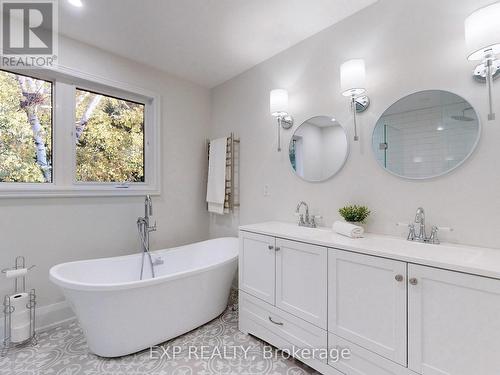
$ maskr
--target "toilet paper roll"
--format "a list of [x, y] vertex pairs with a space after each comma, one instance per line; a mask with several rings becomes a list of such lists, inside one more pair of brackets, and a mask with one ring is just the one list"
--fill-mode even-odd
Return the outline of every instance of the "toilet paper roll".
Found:
[[30, 312], [27, 306], [30, 297], [28, 293], [18, 293], [9, 297], [11, 307], [13, 308], [10, 318], [11, 318], [11, 341], [15, 343], [20, 342], [27, 340], [30, 336]]
[[30, 329], [30, 325], [29, 323], [22, 326], [16, 327], [12, 327], [11, 332], [11, 336], [10, 341], [13, 343], [20, 343], [25, 341], [30, 338], [31, 334]]
[[5, 272], [6, 278], [15, 278], [23, 276], [27, 274], [28, 270], [27, 268], [23, 268], [19, 269], [10, 269], [6, 271]]

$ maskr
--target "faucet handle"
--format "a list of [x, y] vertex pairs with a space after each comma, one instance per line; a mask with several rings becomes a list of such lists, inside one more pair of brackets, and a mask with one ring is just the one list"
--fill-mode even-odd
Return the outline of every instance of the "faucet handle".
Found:
[[301, 213], [297, 212], [296, 211], [294, 215], [298, 218], [299, 225], [305, 223], [304, 219], [304, 215]]
[[415, 240], [416, 236], [415, 229], [415, 225], [412, 223], [404, 223], [398, 222], [400, 223], [396, 223], [396, 226], [408, 227], [408, 234], [407, 239], [408, 241], [412, 241]]
[[321, 215], [311, 215], [310, 218], [310, 223], [311, 227], [316, 228], [318, 224], [319, 220], [323, 219]]
[[454, 229], [450, 227], [445, 227], [433, 226], [431, 232], [430, 239], [429, 237], [429, 242], [432, 244], [440, 244], [440, 241], [438, 237], [438, 232], [441, 231], [446, 231], [450, 232], [454, 231]]
[[148, 228], [149, 231], [152, 232], [157, 230], [157, 222], [156, 219], [154, 225]]

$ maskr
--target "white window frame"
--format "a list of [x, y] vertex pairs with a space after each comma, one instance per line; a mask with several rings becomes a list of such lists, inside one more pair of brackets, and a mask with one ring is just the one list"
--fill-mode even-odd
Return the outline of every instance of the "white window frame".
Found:
[[[52, 116], [52, 183], [42, 183], [0, 182], [0, 198], [39, 197], [115, 196], [160, 195], [161, 191], [160, 144], [160, 96], [150, 91], [122, 82], [114, 81], [61, 66], [48, 70], [11, 70], [12, 73], [30, 76], [52, 82], [53, 111]], [[86, 182], [76, 181], [76, 151], [75, 128], [76, 88], [112, 96], [145, 104], [144, 120], [145, 142], [144, 146], [145, 182], [132, 182], [124, 184], [105, 182]]]

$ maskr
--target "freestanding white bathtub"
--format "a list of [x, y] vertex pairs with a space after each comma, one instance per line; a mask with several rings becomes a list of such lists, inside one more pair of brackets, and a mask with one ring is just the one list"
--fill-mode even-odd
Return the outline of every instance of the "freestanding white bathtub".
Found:
[[165, 263], [155, 266], [156, 278], [151, 278], [149, 262], [145, 261], [145, 280], [139, 280], [141, 260], [141, 253], [127, 256], [71, 262], [57, 265], [50, 269], [50, 280], [61, 287], [65, 296], [75, 313], [85, 334], [89, 348], [95, 354], [105, 357], [115, 357], [137, 352], [185, 333], [213, 319], [222, 313], [226, 307], [232, 281], [237, 268], [238, 246], [238, 238], [220, 238], [169, 249], [160, 250], [151, 252], [153, 259], [161, 258]]

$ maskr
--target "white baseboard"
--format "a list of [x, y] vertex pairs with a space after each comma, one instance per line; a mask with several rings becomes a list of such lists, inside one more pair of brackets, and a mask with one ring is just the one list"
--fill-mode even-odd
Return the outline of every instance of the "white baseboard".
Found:
[[[54, 304], [38, 307], [36, 310], [36, 325], [35, 327], [37, 332], [43, 331], [51, 328], [64, 322], [72, 320], [76, 318], [72, 310], [66, 301], [62, 301]], [[0, 324], [0, 337], [4, 337], [4, 323], [3, 318]]]
[[70, 320], [77, 319], [69, 305], [66, 301], [62, 301], [51, 305], [43, 306], [38, 309], [36, 318], [37, 320], [37, 331], [45, 330], [52, 327]]

